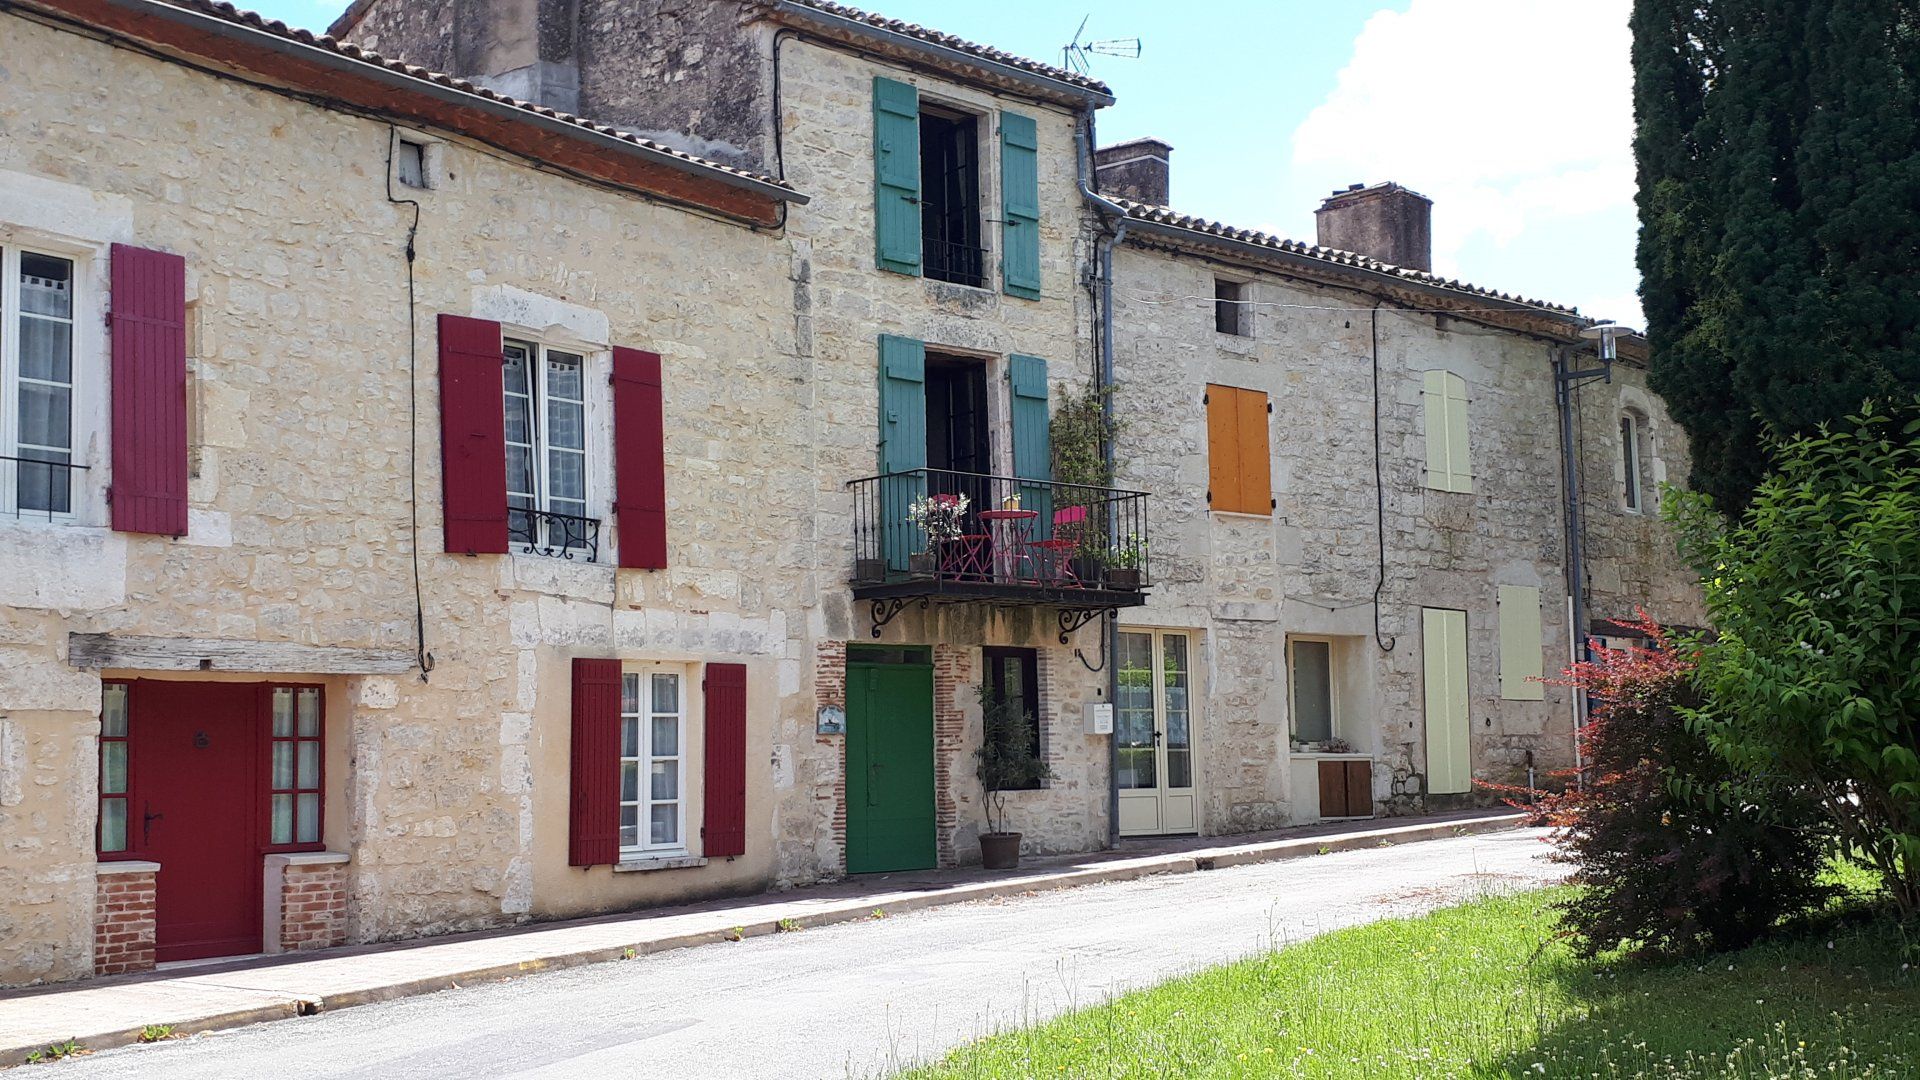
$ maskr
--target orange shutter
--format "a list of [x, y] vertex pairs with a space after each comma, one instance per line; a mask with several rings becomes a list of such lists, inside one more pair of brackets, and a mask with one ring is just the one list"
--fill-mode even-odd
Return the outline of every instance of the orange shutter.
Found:
[[1262, 392], [1209, 384], [1207, 391], [1210, 508], [1215, 511], [1269, 515], [1272, 503], [1267, 398]]
[[1267, 516], [1272, 508], [1267, 395], [1258, 391], [1239, 390], [1238, 421], [1240, 478], [1240, 512]]

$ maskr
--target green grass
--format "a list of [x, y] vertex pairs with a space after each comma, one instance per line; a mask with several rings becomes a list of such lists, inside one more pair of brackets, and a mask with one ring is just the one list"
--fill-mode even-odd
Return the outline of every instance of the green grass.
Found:
[[1810, 935], [1692, 964], [1650, 966], [1623, 959], [1580, 962], [1553, 935], [1555, 889], [1479, 900], [1421, 918], [1351, 928], [1125, 996], [1032, 1029], [1007, 1033], [958, 1049], [940, 1064], [906, 1074], [918, 1079], [990, 1077], [1451, 1077], [1842, 1078], [1920, 1076], [1920, 932], [1885, 920], [1834, 924]]

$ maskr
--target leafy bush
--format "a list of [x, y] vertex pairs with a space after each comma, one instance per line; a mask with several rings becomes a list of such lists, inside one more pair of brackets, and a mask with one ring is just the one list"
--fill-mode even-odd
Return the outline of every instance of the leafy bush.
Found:
[[1764, 790], [1730, 766], [1682, 719], [1694, 694], [1688, 679], [1693, 664], [1644, 613], [1639, 627], [1656, 645], [1615, 649], [1596, 646], [1595, 659], [1572, 666], [1567, 681], [1588, 693], [1593, 715], [1577, 736], [1582, 761], [1566, 791], [1545, 797], [1532, 806], [1535, 822], [1559, 829], [1557, 858], [1574, 866], [1573, 881], [1585, 887], [1560, 904], [1561, 922], [1579, 954], [1588, 958], [1621, 946], [1653, 955], [1679, 955], [1743, 947], [1758, 939], [1783, 916], [1794, 914], [1823, 899], [1826, 890], [1816, 884], [1826, 848], [1816, 809], [1787, 792]]
[[1700, 497], [1677, 496], [1669, 514], [1681, 527], [1683, 550], [1705, 575], [1706, 600], [1718, 639], [1703, 646], [1695, 681], [1703, 696], [1690, 717], [1709, 742], [1735, 766], [1784, 786], [1815, 791], [1850, 854], [1873, 868], [1903, 911], [1920, 910], [1920, 529], [1920, 405], [1888, 410], [1870, 404], [1844, 424], [1773, 445], [1774, 470], [1736, 522], [1725, 521]]
[[1017, 696], [998, 696], [984, 680], [978, 691], [983, 713], [983, 742], [976, 752], [977, 762], [976, 774], [983, 786], [989, 833], [1006, 833], [1007, 829], [1005, 801], [1007, 791], [1034, 787], [1053, 776], [1051, 768], [1040, 755], [1034, 736], [1034, 718]]

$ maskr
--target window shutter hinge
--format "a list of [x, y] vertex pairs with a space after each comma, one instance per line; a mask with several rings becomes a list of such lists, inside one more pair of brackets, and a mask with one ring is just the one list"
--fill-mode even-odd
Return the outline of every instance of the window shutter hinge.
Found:
[[1211, 504], [1213, 500], [1213, 494], [1211, 490], [1208, 490], [1206, 494], [1206, 499], [1209, 504]]
[[1210, 394], [1203, 393], [1203, 404], [1210, 404]]
[[1273, 402], [1269, 401], [1266, 406], [1266, 412], [1271, 415], [1274, 410]]
[[1277, 509], [1277, 498], [1270, 498], [1270, 509]]

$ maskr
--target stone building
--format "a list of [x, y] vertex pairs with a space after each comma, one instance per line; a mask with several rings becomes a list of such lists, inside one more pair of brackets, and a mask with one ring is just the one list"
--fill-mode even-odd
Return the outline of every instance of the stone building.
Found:
[[[48, 982], [196, 957], [387, 940], [978, 860], [987, 807], [974, 768], [989, 702], [1011, 704], [1052, 773], [1004, 800], [1028, 852], [1098, 850], [1122, 834], [1238, 832], [1353, 812], [1403, 812], [1468, 798], [1466, 782], [1564, 763], [1575, 714], [1561, 690], [1525, 681], [1569, 654], [1567, 561], [1552, 359], [1590, 320], [1424, 274], [1424, 200], [1395, 186], [1329, 200], [1349, 253], [1236, 231], [1166, 211], [1167, 143], [1091, 149], [1100, 83], [932, 31], [816, 0], [358, 2], [321, 38], [202, 0], [22, 0], [0, 19], [0, 307], [0, 983]], [[1655, 480], [1685, 473], [1684, 448], [1637, 372], [1631, 340], [1608, 381], [1575, 389], [1593, 618], [1649, 608], [1688, 622], [1694, 600], [1647, 510]], [[1065, 416], [1099, 406], [1108, 378], [1121, 425], [1111, 480], [1055, 435]], [[1432, 783], [1439, 739], [1452, 783]]]

